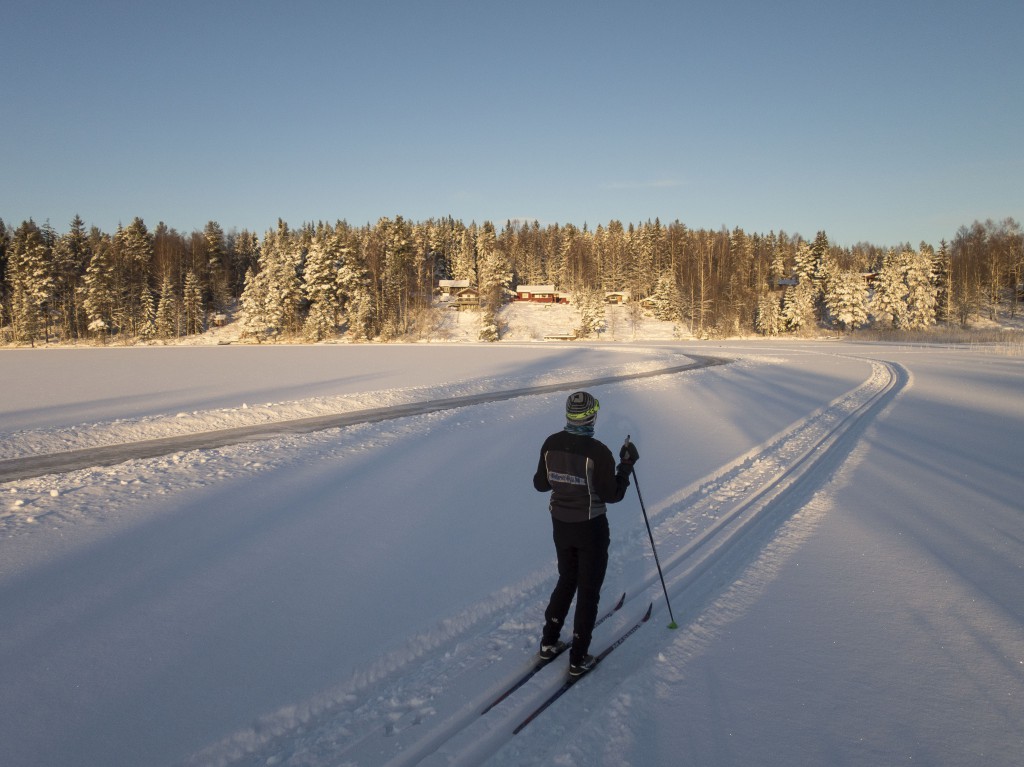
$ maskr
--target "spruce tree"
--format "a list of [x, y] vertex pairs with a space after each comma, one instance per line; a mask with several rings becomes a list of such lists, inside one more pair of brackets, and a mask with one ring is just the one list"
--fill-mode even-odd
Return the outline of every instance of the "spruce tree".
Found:
[[52, 272], [51, 250], [44, 234], [31, 219], [24, 222], [15, 232], [9, 249], [6, 270], [6, 278], [10, 292], [11, 318], [15, 339], [28, 342], [33, 345], [39, 336], [48, 341], [49, 329], [49, 314], [54, 292], [54, 280]]
[[122, 279], [119, 309], [122, 317], [122, 323], [130, 333], [139, 334], [142, 321], [141, 297], [144, 289], [148, 288], [149, 280], [149, 272], [153, 257], [153, 240], [142, 218], [136, 217], [129, 226], [119, 231], [117, 238], [118, 252]]
[[370, 340], [379, 333], [379, 328], [376, 324], [375, 296], [371, 286], [370, 276], [361, 257], [356, 253], [342, 267], [339, 278], [341, 289], [345, 297], [344, 317], [348, 332], [355, 340]]
[[796, 249], [794, 265], [794, 275], [800, 281], [810, 281], [813, 277], [815, 273], [817, 264], [816, 254], [812, 249], [810, 245], [802, 241]]
[[952, 303], [952, 295], [951, 284], [952, 274], [949, 249], [946, 240], [941, 240], [939, 249], [934, 253], [932, 271], [935, 277], [936, 297], [936, 319], [945, 322], [952, 322], [954, 313]]
[[482, 309], [481, 341], [499, 341], [500, 332], [498, 320], [498, 314], [505, 301], [505, 296], [511, 280], [511, 274], [506, 253], [498, 247], [494, 225], [488, 221], [480, 228], [475, 245], [479, 283], [480, 304]]
[[573, 293], [573, 302], [576, 306], [579, 313], [579, 322], [578, 335], [583, 338], [589, 338], [599, 333], [605, 326], [605, 315], [603, 298], [601, 292], [595, 288], [584, 287]]
[[97, 239], [92, 249], [92, 255], [84, 277], [85, 296], [83, 304], [87, 319], [89, 331], [104, 338], [116, 330], [114, 316], [118, 300], [115, 288], [113, 245], [108, 237], [102, 237]]
[[139, 323], [137, 332], [140, 337], [144, 339], [150, 338], [156, 335], [157, 331], [155, 322], [156, 314], [156, 306], [153, 295], [148, 286], [143, 286], [141, 290], [139, 301]]
[[477, 233], [475, 224], [468, 227], [463, 227], [460, 233], [459, 240], [456, 246], [451, 271], [454, 280], [468, 280], [470, 285], [477, 286], [478, 282], [476, 245]]
[[825, 296], [825, 302], [830, 318], [843, 329], [852, 330], [865, 324], [868, 316], [867, 307], [867, 285], [862, 275], [856, 271], [848, 270], [833, 274], [828, 281]]
[[393, 220], [386, 218], [380, 219], [374, 233], [376, 242], [382, 250], [382, 262], [377, 309], [381, 335], [386, 341], [406, 335], [410, 326], [410, 309], [413, 298], [410, 286], [410, 268], [413, 262], [411, 240], [411, 228], [400, 215]]
[[205, 316], [202, 292], [198, 279], [193, 270], [189, 269], [186, 273], [183, 288], [183, 303], [186, 335], [201, 334], [205, 329]]
[[894, 328], [905, 327], [906, 313], [906, 284], [904, 278], [903, 258], [890, 248], [883, 260], [882, 266], [876, 277], [870, 302], [870, 309], [875, 321], [884, 323]]
[[[0, 312], [6, 304], [8, 289], [8, 284], [6, 279], [8, 258], [8, 252], [11, 236], [9, 230], [1, 217], [0, 220]], [[3, 322], [2, 313], [0, 313], [0, 326]]]
[[165, 272], [162, 278], [160, 292], [156, 310], [155, 324], [156, 334], [159, 338], [168, 339], [178, 336], [178, 324], [177, 319], [178, 313], [177, 300], [169, 274]]
[[341, 266], [341, 247], [338, 236], [333, 232], [326, 230], [316, 235], [307, 255], [303, 277], [303, 291], [309, 306], [304, 325], [304, 336], [313, 341], [321, 341], [333, 336], [336, 332], [340, 316], [339, 274]]
[[84, 222], [77, 214], [72, 221], [68, 233], [58, 238], [53, 250], [54, 307], [64, 338], [77, 338], [85, 328], [84, 314], [81, 310], [80, 301], [80, 284], [91, 257], [91, 248]]
[[815, 305], [816, 293], [811, 282], [807, 280], [800, 280], [796, 286], [787, 287], [784, 295], [783, 308], [783, 319], [787, 330], [798, 331], [808, 327], [812, 327], [815, 321]]
[[755, 327], [760, 334], [768, 336], [776, 336], [783, 330], [783, 322], [782, 309], [779, 298], [776, 294], [770, 292], [762, 294], [759, 298], [755, 322]]
[[904, 255], [904, 279], [906, 286], [906, 299], [905, 324], [909, 329], [923, 329], [935, 323], [937, 304], [937, 291], [933, 274], [933, 265], [932, 254], [929, 250], [923, 249], [919, 251], [907, 251]]
[[257, 308], [248, 320], [250, 332], [258, 337], [263, 337], [276, 334], [295, 335], [301, 327], [302, 288], [298, 270], [302, 262], [300, 245], [292, 236], [286, 224], [279, 220], [277, 230], [268, 231], [263, 240], [259, 260], [259, 269], [253, 279], [254, 294], [250, 298], [249, 304], [244, 304], [248, 313], [250, 304]]
[[656, 318], [663, 321], [680, 322], [683, 318], [683, 301], [673, 271], [666, 271], [661, 274], [650, 297], [653, 307], [653, 311]]
[[258, 262], [260, 254], [260, 241], [256, 233], [243, 230], [235, 239], [232, 254], [232, 295], [240, 297], [245, 285], [245, 278], [250, 270], [258, 268]]
[[[209, 221], [205, 227], [203, 233], [206, 261], [203, 268], [207, 276], [214, 310], [218, 312], [225, 311], [231, 302], [231, 282], [230, 267], [227, 242], [223, 230], [217, 222]], [[202, 281], [201, 274], [195, 275]]]

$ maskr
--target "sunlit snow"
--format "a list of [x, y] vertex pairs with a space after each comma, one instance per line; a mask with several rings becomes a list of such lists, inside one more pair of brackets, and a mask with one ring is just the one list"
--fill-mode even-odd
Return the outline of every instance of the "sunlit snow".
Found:
[[595, 635], [595, 645], [609, 641], [653, 600], [653, 619], [519, 736], [510, 731], [565, 671], [557, 663], [483, 718], [478, 714], [534, 653], [555, 567], [545, 500], [530, 482], [542, 438], [562, 426], [563, 391], [389, 421], [92, 468], [0, 485], [0, 759], [4, 765], [404, 765], [409, 764], [574, 765], [1017, 764], [1024, 749], [1024, 535], [1023, 498], [1024, 360], [988, 350], [808, 342], [659, 342], [630, 343], [53, 350], [3, 352], [2, 458], [339, 410], [667, 367], [690, 353], [731, 358], [728, 365], [601, 386], [597, 436], [614, 446], [630, 433], [642, 454], [636, 469], [680, 629], [672, 632], [636, 494], [610, 509], [613, 544], [605, 600], [626, 591], [627, 603]]

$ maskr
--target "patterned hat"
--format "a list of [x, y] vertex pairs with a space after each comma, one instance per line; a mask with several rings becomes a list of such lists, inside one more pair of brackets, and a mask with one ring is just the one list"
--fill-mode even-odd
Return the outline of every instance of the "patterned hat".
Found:
[[594, 423], [600, 406], [599, 401], [590, 394], [583, 391], [578, 391], [569, 396], [566, 403], [566, 417], [569, 424], [574, 425], [588, 425]]

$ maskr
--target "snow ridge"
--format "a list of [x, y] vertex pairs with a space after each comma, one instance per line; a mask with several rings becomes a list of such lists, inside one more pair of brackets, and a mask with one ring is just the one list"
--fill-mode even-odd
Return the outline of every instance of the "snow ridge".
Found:
[[640, 347], [618, 347], [615, 352], [635, 354], [640, 358], [633, 362], [611, 366], [564, 369], [527, 375], [482, 378], [432, 386], [415, 386], [278, 402], [251, 403], [243, 401], [234, 407], [180, 412], [80, 424], [76, 426], [8, 431], [0, 442], [0, 460], [166, 438], [170, 437], [334, 415], [375, 408], [390, 407], [439, 399], [488, 394], [503, 389], [529, 388], [562, 383], [567, 380], [648, 373], [675, 363], [683, 356], [671, 350]]

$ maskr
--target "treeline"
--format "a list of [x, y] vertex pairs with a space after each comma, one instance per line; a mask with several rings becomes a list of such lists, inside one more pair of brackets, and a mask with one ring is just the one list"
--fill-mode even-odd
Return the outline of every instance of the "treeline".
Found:
[[275, 338], [321, 340], [344, 335], [356, 340], [385, 340], [428, 335], [437, 318], [435, 291], [438, 279], [466, 279], [479, 288], [483, 339], [498, 339], [497, 312], [517, 284], [552, 284], [573, 295], [584, 316], [583, 332], [599, 327], [594, 310], [604, 292], [627, 291], [632, 300], [699, 337], [726, 336], [755, 331], [770, 335], [826, 326], [851, 329], [873, 322], [909, 329], [939, 322], [967, 323], [979, 314], [994, 318], [999, 308], [1017, 313], [1024, 265], [1024, 235], [1014, 219], [963, 226], [948, 244], [881, 248], [863, 243], [847, 249], [832, 245], [823, 231], [811, 241], [787, 233], [749, 234], [741, 229], [694, 230], [679, 222], [584, 226], [507, 222], [499, 232], [491, 222], [465, 224], [450, 218], [414, 223], [399, 216], [356, 228], [346, 222], [306, 224], [294, 229], [281, 220], [261, 237], [247, 230], [226, 232], [215, 221], [187, 235], [160, 223], [151, 231], [139, 217], [112, 234], [88, 227], [77, 215], [65, 234], [30, 220], [11, 230], [0, 218], [0, 321], [6, 341], [23, 344], [84, 339], [168, 339], [200, 333], [241, 305], [244, 337], [258, 342]]

